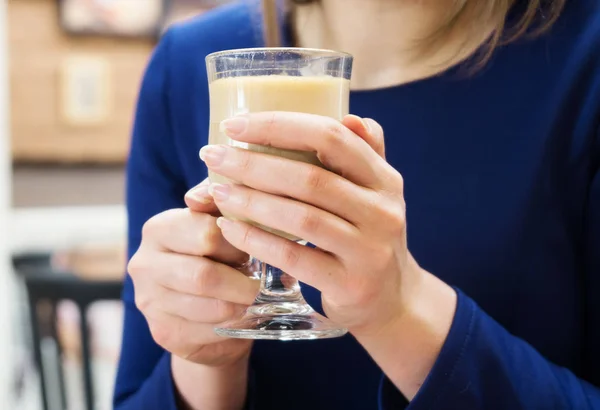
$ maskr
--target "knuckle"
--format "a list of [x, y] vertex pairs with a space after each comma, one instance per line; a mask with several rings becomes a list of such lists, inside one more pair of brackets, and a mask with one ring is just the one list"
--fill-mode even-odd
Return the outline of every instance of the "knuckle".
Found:
[[382, 179], [386, 188], [382, 192], [393, 198], [399, 198], [404, 199], [404, 179], [402, 175], [396, 170], [389, 166], [387, 170], [392, 172], [385, 172], [384, 175], [385, 175]]
[[242, 149], [237, 149], [237, 160], [238, 170], [244, 175], [252, 170], [254, 164], [253, 157], [250, 151]]
[[318, 158], [325, 166], [331, 168], [333, 162], [333, 158], [339, 155], [346, 150], [347, 150], [348, 136], [346, 129], [342, 124], [332, 119], [324, 126], [324, 131], [321, 140], [321, 149], [318, 150]]
[[322, 223], [322, 217], [309, 209], [302, 212], [299, 217], [299, 226], [302, 232], [307, 232], [314, 233], [318, 231]]
[[369, 284], [365, 283], [361, 283], [361, 284], [354, 287], [354, 293], [353, 297], [355, 305], [360, 306], [371, 306], [380, 296], [380, 292], [375, 288]]
[[254, 229], [257, 229], [249, 225], [245, 227], [244, 226], [241, 240], [241, 244], [245, 247], [250, 246], [252, 242], [254, 234]]
[[406, 225], [405, 213], [403, 207], [396, 205], [389, 210], [387, 218], [388, 220], [389, 226], [393, 232], [404, 232]]
[[203, 226], [200, 230], [200, 242], [199, 247], [202, 251], [203, 254], [212, 254], [217, 251], [221, 242], [222, 234], [216, 223], [216, 218], [210, 216], [203, 222]]
[[239, 207], [243, 210], [250, 210], [253, 204], [255, 195], [252, 191], [246, 189], [239, 191]]
[[404, 190], [404, 180], [403, 176], [399, 173], [397, 173], [396, 178], [396, 184], [400, 193], [403, 194]]
[[[375, 192], [374, 194], [368, 195], [365, 202], [363, 207], [362, 207], [364, 215], [369, 222], [376, 222], [381, 212], [381, 204], [385, 198]], [[383, 219], [385, 219], [385, 215], [384, 213]], [[385, 207], [383, 212], [386, 212]]]
[[269, 112], [265, 120], [265, 131], [268, 132], [274, 131], [276, 127], [279, 120], [279, 114], [276, 112]]
[[217, 317], [219, 321], [224, 321], [230, 319], [236, 315], [236, 310], [235, 305], [229, 302], [219, 299], [215, 299], [216, 301], [215, 312]]
[[211, 293], [218, 287], [220, 280], [215, 263], [211, 261], [205, 260], [192, 272], [192, 282], [197, 294], [202, 295], [206, 295]]
[[310, 166], [307, 171], [305, 175], [305, 184], [307, 189], [311, 191], [322, 191], [326, 188], [328, 184], [328, 180], [327, 175], [322, 169], [315, 166]]
[[145, 271], [145, 263], [143, 262], [143, 258], [138, 250], [131, 258], [128, 263], [127, 267], [127, 271], [133, 279], [138, 276], [141, 272]]
[[388, 232], [399, 233], [404, 231], [406, 226], [405, 209], [403, 200], [400, 204], [397, 200], [391, 201], [387, 198], [380, 195], [375, 195], [370, 198], [365, 208], [368, 214], [377, 216], [376, 220], [379, 226], [383, 226], [384, 231]]
[[142, 239], [146, 239], [153, 236], [157, 230], [158, 220], [158, 216], [155, 216], [146, 221], [142, 227]]
[[282, 246], [281, 253], [280, 252], [283, 262], [287, 269], [291, 269], [298, 265], [300, 259], [300, 255], [296, 248], [291, 243], [287, 243]]
[[325, 145], [330, 149], [337, 149], [340, 145], [344, 145], [346, 141], [347, 136], [345, 131], [345, 127], [340, 123], [334, 120], [329, 121], [325, 127], [324, 138]]
[[386, 246], [381, 246], [372, 252], [373, 265], [376, 270], [385, 270], [389, 266], [391, 262], [394, 258], [394, 253], [392, 249]]
[[144, 224], [142, 228], [142, 238], [145, 239], [152, 238], [163, 234], [164, 229], [166, 226], [168, 220], [182, 210], [178, 209], [171, 209], [153, 216], [147, 220]]
[[159, 345], [165, 348], [170, 345], [172, 332], [171, 330], [161, 324], [153, 323], [149, 323], [150, 332], [155, 342]]
[[135, 304], [137, 308], [140, 312], [146, 312], [148, 309], [151, 303], [152, 299], [147, 297], [146, 297], [139, 292], [135, 292], [134, 301]]

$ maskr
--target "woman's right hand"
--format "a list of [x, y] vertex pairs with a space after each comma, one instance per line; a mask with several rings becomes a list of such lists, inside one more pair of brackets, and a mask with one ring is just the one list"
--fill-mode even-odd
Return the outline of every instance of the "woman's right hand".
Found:
[[179, 357], [195, 363], [213, 367], [226, 366], [248, 356], [251, 345], [250, 340], [234, 339], [225, 339], [215, 334], [214, 326], [241, 315], [247, 305], [252, 303], [258, 291], [259, 285], [258, 281], [248, 277], [232, 266], [239, 266], [248, 261], [248, 256], [232, 246], [223, 238], [216, 222], [218, 211], [207, 191], [208, 184], [207, 180], [188, 192], [185, 198], [188, 208], [169, 210], [153, 217], [144, 225], [141, 245], [130, 261], [128, 271], [134, 283], [136, 305], [146, 318], [154, 340], [166, 350]]

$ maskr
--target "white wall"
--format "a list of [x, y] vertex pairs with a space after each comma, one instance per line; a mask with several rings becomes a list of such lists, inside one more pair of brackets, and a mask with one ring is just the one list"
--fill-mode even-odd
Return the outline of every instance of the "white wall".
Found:
[[10, 170], [9, 127], [8, 78], [7, 71], [8, 67], [6, 5], [6, 0], [0, 0], [0, 364], [0, 403], [7, 404], [12, 408], [12, 398], [11, 391], [13, 364], [11, 351], [12, 341], [12, 310], [14, 305], [12, 298], [14, 286], [10, 264], [8, 237], [7, 233], [8, 229], [11, 185]]
[[8, 233], [10, 239], [9, 249], [14, 253], [37, 251], [48, 251], [75, 247], [82, 244], [113, 244], [126, 241], [126, 211], [124, 206], [83, 206], [81, 207], [53, 207], [19, 208], [12, 209]]

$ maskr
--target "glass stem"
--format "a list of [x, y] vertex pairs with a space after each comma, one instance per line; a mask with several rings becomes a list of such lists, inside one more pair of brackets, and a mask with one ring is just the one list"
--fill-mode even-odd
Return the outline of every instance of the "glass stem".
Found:
[[250, 311], [255, 314], [273, 314], [277, 315], [296, 314], [302, 315], [311, 313], [312, 309], [306, 303], [302, 295], [299, 283], [296, 279], [280, 269], [258, 260], [252, 257], [253, 265], [259, 269], [261, 282], [260, 286], [260, 290]]

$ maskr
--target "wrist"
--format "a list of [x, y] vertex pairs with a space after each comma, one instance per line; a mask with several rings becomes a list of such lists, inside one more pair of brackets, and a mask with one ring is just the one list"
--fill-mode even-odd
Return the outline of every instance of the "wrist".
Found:
[[423, 271], [414, 285], [410, 287], [410, 295], [401, 309], [386, 326], [381, 328], [376, 332], [365, 334], [354, 334], [357, 340], [378, 364], [386, 375], [408, 399], [412, 399], [430, 372], [440, 352], [452, 325], [456, 307], [457, 293], [449, 286], [428, 272]]
[[248, 379], [249, 353], [236, 361], [218, 366], [209, 366], [195, 363], [173, 355], [171, 359], [171, 364], [174, 386], [185, 409], [193, 410], [198, 409], [242, 409], [246, 400]]
[[420, 267], [413, 257], [409, 253], [409, 257], [403, 269], [402, 278], [402, 284], [391, 294], [386, 295], [385, 302], [375, 303], [372, 305], [372, 310], [369, 314], [370, 318], [364, 323], [357, 327], [349, 329], [350, 333], [358, 340], [376, 340], [382, 338], [387, 338], [394, 329], [403, 327], [407, 324], [413, 321], [415, 316], [421, 311], [420, 305], [427, 303], [423, 300], [427, 297], [427, 289], [430, 284], [428, 278], [432, 275]]

